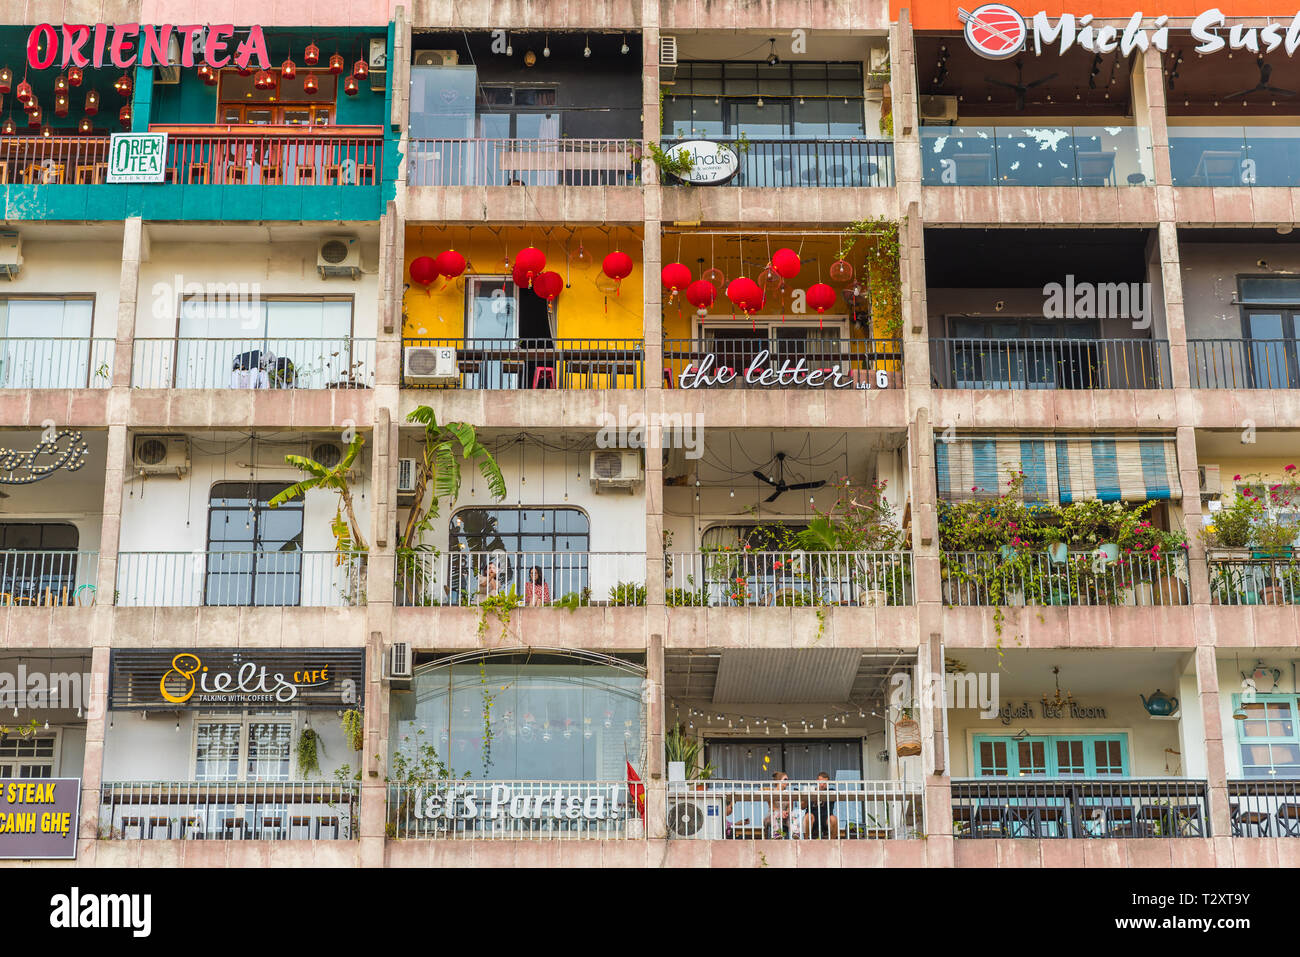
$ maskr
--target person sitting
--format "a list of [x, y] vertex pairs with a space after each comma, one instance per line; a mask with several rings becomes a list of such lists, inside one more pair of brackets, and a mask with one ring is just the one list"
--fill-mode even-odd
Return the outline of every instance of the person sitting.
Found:
[[803, 821], [805, 836], [811, 838], [830, 838], [835, 839], [839, 837], [839, 819], [832, 811], [835, 799], [834, 793], [829, 790], [829, 775], [825, 772], [819, 772], [817, 776], [817, 788], [805, 797], [806, 812]]
[[548, 606], [551, 602], [551, 597], [548, 586], [544, 583], [540, 566], [532, 566], [529, 571], [525, 589], [524, 602], [526, 606], [533, 607]]
[[775, 838], [790, 837], [794, 831], [791, 826], [795, 807], [793, 796], [789, 791], [789, 775], [783, 771], [777, 771], [773, 773], [774, 789], [771, 804], [771, 813], [768, 824], [771, 837]]
[[484, 570], [484, 573], [478, 576], [478, 596], [480, 600], [486, 597], [496, 597], [499, 593], [500, 587], [498, 566], [495, 560], [490, 560]]

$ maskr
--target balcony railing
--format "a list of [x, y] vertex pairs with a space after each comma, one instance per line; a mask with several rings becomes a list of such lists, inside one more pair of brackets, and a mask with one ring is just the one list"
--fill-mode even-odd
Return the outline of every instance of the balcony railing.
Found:
[[110, 338], [0, 338], [0, 388], [42, 389], [47, 388], [107, 388], [111, 385], [115, 348], [115, 341]]
[[1280, 558], [1240, 558], [1226, 559], [1210, 556], [1208, 564], [1212, 603], [1228, 605], [1300, 605], [1300, 560], [1292, 556]]
[[1300, 837], [1300, 780], [1271, 778], [1266, 780], [1228, 780], [1227, 785], [1233, 837]]
[[1125, 339], [943, 339], [931, 339], [932, 377], [936, 388], [1016, 390], [1021, 389], [1156, 389], [1172, 387], [1168, 342], [1164, 340]]
[[1298, 360], [1297, 341], [1293, 339], [1188, 339], [1191, 382], [1193, 388], [1274, 389], [1300, 388], [1300, 364]]
[[0, 184], [46, 185], [91, 184], [104, 182], [107, 170], [110, 140], [109, 136], [54, 136], [47, 139], [38, 135], [0, 136]]
[[[403, 340], [404, 356], [403, 385], [407, 387], [444, 386], [490, 390], [551, 389], [635, 389], [643, 387], [644, 342], [636, 339], [443, 339], [409, 338]], [[433, 350], [413, 357], [412, 352], [418, 350], [454, 349], [455, 373], [438, 376], [438, 356]]]
[[1109, 563], [1090, 552], [1072, 552], [1062, 561], [1055, 561], [1048, 553], [1034, 553], [1011, 565], [999, 552], [941, 552], [943, 601], [949, 606], [1001, 606], [1185, 605], [1189, 602], [1186, 556], [1170, 554], [1153, 560], [1149, 555], [1125, 554]]
[[799, 607], [837, 605], [860, 606], [912, 605], [913, 601], [911, 552], [751, 551], [742, 547], [709, 552], [676, 553], [665, 556], [667, 593], [666, 601], [669, 606], [758, 606]]
[[121, 552], [118, 557], [116, 604], [124, 606], [274, 606], [333, 607], [365, 605], [365, 554], [330, 551], [212, 551], [188, 552]]
[[924, 186], [1137, 186], [1154, 184], [1149, 132], [1143, 128], [1114, 126], [1098, 127], [1055, 126], [1045, 119], [1024, 126], [1004, 127], [955, 126], [926, 126], [920, 127]]
[[[754, 187], [888, 187], [895, 185], [893, 140], [809, 139], [745, 140], [743, 146], [726, 140], [718, 141], [739, 153], [739, 171], [726, 185]], [[666, 150], [688, 139], [672, 138], [661, 141], [661, 147]]]
[[639, 181], [642, 147], [639, 140], [617, 139], [563, 139], [413, 139], [409, 141], [407, 168], [409, 185], [414, 186], [600, 186], [633, 185]]
[[759, 388], [878, 389], [902, 387], [902, 342], [895, 339], [810, 338], [806, 339], [732, 339], [702, 340], [670, 339], [663, 342], [664, 386], [672, 388]]
[[955, 837], [964, 838], [1180, 838], [1211, 836], [1206, 781], [1185, 779], [1037, 780], [1008, 781], [984, 778], [952, 781], [952, 812]]
[[735, 840], [744, 839], [902, 839], [918, 837], [924, 830], [922, 787], [918, 784], [900, 781], [780, 781], [780, 786], [774, 781], [708, 780], [669, 783], [666, 808], [668, 836], [673, 839]]
[[30, 606], [51, 607], [90, 606], [96, 603], [96, 578], [98, 570], [98, 551], [0, 551], [0, 606]]
[[1226, 126], [1222, 127], [1172, 126], [1168, 127], [1172, 181], [1174, 186], [1260, 186], [1287, 187], [1300, 184], [1300, 130], [1293, 126]]
[[190, 338], [136, 339], [132, 375], [133, 387], [159, 389], [361, 389], [374, 387], [374, 339], [343, 338], [321, 339], [256, 339], [210, 339]]
[[[646, 604], [645, 553], [565, 551], [520, 552], [454, 550], [441, 555], [419, 552], [399, 556], [396, 579], [396, 603], [405, 606], [476, 605], [484, 598], [514, 592], [527, 607], [633, 606]], [[540, 582], [529, 582], [539, 576]]]
[[200, 126], [175, 127], [152, 125], [151, 132], [167, 131], [167, 181], [187, 185], [268, 185], [327, 186], [376, 185], [382, 176], [382, 134], [378, 129], [334, 127], [326, 129], [293, 127], [276, 129], [256, 127], [207, 128]]
[[271, 841], [300, 840], [348, 840], [356, 837], [355, 823], [358, 819], [358, 784], [319, 782], [228, 782], [126, 781], [102, 784], [98, 837], [109, 840], [248, 840]]
[[391, 838], [402, 839], [489, 840], [600, 840], [644, 838], [645, 832], [640, 804], [645, 800], [643, 786], [626, 781], [440, 780], [388, 785], [387, 832]]

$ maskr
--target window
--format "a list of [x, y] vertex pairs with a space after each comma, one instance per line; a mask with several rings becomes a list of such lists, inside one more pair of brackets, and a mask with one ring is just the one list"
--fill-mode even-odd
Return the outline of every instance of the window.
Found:
[[[218, 122], [225, 124], [306, 126], [327, 126], [332, 124], [338, 77], [326, 71], [299, 70], [293, 80], [284, 80], [278, 70], [270, 71], [276, 86], [267, 90], [258, 90], [254, 84], [256, 74], [243, 76], [233, 69], [220, 72]], [[309, 94], [302, 88], [307, 75], [315, 76], [319, 89], [315, 94]]]
[[271, 510], [269, 500], [289, 486], [279, 483], [226, 482], [213, 485], [210, 498], [207, 572], [205, 586], [205, 604], [212, 606], [291, 606], [299, 603], [302, 567], [303, 501], [300, 497]]
[[58, 733], [50, 731], [25, 735], [15, 732], [3, 734], [0, 738], [0, 779], [19, 778], [49, 778], [54, 776], [58, 750]]
[[108, 385], [105, 368], [92, 369], [92, 354], [98, 365], [111, 358], [111, 350], [102, 355], [92, 351], [93, 298], [88, 297], [67, 298], [0, 299], [0, 375], [0, 388], [89, 388], [94, 374], [98, 372], [97, 385]]
[[1233, 695], [1234, 707], [1240, 707], [1247, 715], [1245, 720], [1236, 722], [1243, 777], [1264, 777], [1278, 775], [1293, 777], [1300, 771], [1300, 739], [1296, 719], [1297, 699], [1296, 695], [1257, 694], [1254, 701], [1243, 701], [1240, 695]]
[[537, 568], [550, 595], [557, 599], [571, 593], [581, 594], [588, 585], [589, 520], [581, 510], [570, 508], [465, 508], [454, 514], [449, 533], [449, 552], [452, 557], [452, 602], [458, 603], [475, 595], [497, 594], [513, 587], [519, 595], [524, 595], [532, 569]]
[[1103, 387], [1101, 358], [1096, 347], [1077, 340], [1094, 340], [1100, 336], [1096, 321], [1075, 321], [1055, 322], [1029, 318], [1006, 318], [992, 319], [950, 318], [949, 323], [949, 355], [951, 387], [966, 389], [1054, 389]]
[[784, 771], [794, 781], [812, 781], [821, 772], [827, 773], [833, 780], [860, 779], [862, 774], [862, 742], [861, 738], [843, 739], [707, 739], [705, 743], [705, 763], [715, 765], [717, 778], [724, 780], [755, 781], [771, 781], [773, 772]]
[[245, 714], [198, 716], [195, 723], [194, 754], [195, 758], [194, 777], [195, 781], [286, 781], [290, 779], [291, 763], [291, 746], [294, 728], [293, 717], [283, 714]]
[[764, 350], [770, 354], [763, 366], [779, 366], [786, 360], [795, 361], [801, 357], [807, 359], [807, 368], [837, 368], [847, 372], [849, 365], [843, 318], [826, 320], [821, 326], [813, 324], [802, 325], [795, 322], [757, 322], [748, 327], [735, 325], [708, 325], [700, 327], [705, 351], [717, 355], [717, 365], [735, 369], [739, 380], [743, 380], [745, 372]]
[[1048, 778], [1122, 776], [1128, 774], [1127, 755], [1127, 735], [1027, 736], [1019, 740], [1012, 736], [976, 735], [974, 741], [975, 773], [981, 777], [1037, 777]]
[[77, 587], [79, 533], [74, 525], [60, 523], [0, 523], [0, 602], [18, 604], [44, 604], [48, 601], [64, 606], [74, 601]]
[[244, 293], [227, 297], [194, 297], [183, 300], [179, 309], [175, 388], [296, 388], [319, 389], [365, 379], [369, 374], [352, 355], [353, 298], [349, 297], [279, 298], [244, 298]]

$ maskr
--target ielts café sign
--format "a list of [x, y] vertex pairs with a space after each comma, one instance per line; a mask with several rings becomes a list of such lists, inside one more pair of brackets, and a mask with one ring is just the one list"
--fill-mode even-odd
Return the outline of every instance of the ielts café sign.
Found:
[[[241, 39], [235, 44], [235, 25], [107, 24], [66, 24], [41, 24], [31, 29], [26, 46], [28, 67], [38, 70], [54, 68], [65, 69], [69, 66], [102, 68], [106, 63], [116, 68], [168, 66], [195, 67], [199, 61], [216, 70], [232, 65], [240, 69], [255, 68], [267, 71], [271, 64], [262, 27], [256, 25], [241, 29]], [[178, 41], [179, 63], [173, 63], [168, 50], [174, 38]], [[202, 59], [196, 62], [196, 46]]]

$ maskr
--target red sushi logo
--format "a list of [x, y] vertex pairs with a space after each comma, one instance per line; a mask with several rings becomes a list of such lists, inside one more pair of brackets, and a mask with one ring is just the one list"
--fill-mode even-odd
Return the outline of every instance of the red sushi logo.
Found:
[[964, 36], [969, 46], [977, 53], [985, 58], [997, 60], [1007, 59], [1016, 55], [1024, 48], [1027, 36], [1027, 27], [1024, 17], [1016, 10], [1002, 3], [990, 3], [979, 6], [971, 13], [959, 7], [959, 17], [964, 25]]

